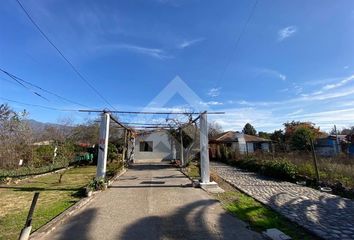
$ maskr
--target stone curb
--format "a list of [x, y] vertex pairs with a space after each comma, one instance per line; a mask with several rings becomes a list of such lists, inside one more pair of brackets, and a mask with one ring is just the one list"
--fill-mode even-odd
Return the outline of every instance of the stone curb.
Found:
[[[51, 232], [56, 229], [57, 226], [66, 222], [69, 218], [69, 217], [77, 212], [93, 200], [95, 196], [96, 195], [102, 191], [95, 191], [97, 192], [93, 192], [92, 196], [84, 198], [80, 200], [72, 206], [67, 209], [54, 218], [44, 225], [31, 234], [29, 239], [35, 239], [37, 240], [42, 239]], [[128, 170], [124, 169], [123, 169], [115, 176], [108, 182], [108, 186], [112, 185], [112, 183], [125, 173]]]

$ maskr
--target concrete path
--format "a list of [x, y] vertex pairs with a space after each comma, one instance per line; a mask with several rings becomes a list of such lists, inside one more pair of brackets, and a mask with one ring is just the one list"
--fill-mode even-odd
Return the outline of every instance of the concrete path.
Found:
[[101, 239], [124, 239], [128, 240], [141, 239], [147, 240], [153, 239], [241, 239], [245, 240], [252, 239], [261, 239], [260, 235], [247, 229], [245, 224], [225, 212], [217, 201], [201, 189], [192, 188], [189, 180], [176, 169], [166, 165], [136, 165], [121, 177], [106, 191], [98, 194], [88, 205], [73, 216], [64, 224], [58, 227], [45, 238], [48, 239]]
[[321, 237], [325, 239], [342, 239], [354, 239], [354, 201], [334, 195], [321, 192], [311, 188], [301, 186], [287, 182], [277, 181], [260, 176], [254, 173], [244, 171], [240, 169], [220, 163], [212, 162], [211, 165], [213, 170], [222, 178], [233, 184], [236, 187], [264, 204], [269, 206], [288, 218]]

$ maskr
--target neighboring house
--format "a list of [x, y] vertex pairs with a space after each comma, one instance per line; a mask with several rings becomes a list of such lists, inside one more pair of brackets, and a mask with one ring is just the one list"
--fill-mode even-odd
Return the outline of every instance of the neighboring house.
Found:
[[233, 150], [238, 152], [242, 154], [253, 153], [257, 151], [269, 152], [271, 148], [271, 140], [266, 139], [233, 131], [229, 131], [220, 134], [217, 136], [209, 140], [209, 144], [212, 156], [215, 157], [220, 150], [220, 146], [223, 145], [229, 147]]
[[134, 162], [157, 162], [165, 160], [173, 160], [173, 148], [171, 142], [171, 136], [167, 130], [153, 130], [155, 131], [137, 133], [135, 140], [134, 155]]
[[[348, 142], [347, 139], [347, 135], [330, 135], [320, 138], [316, 139], [316, 140], [314, 145], [316, 153], [321, 156], [325, 156], [329, 157], [337, 155], [343, 151], [344, 150], [346, 152], [351, 149], [343, 149], [343, 147], [342, 146]], [[338, 136], [338, 141], [337, 139]]]

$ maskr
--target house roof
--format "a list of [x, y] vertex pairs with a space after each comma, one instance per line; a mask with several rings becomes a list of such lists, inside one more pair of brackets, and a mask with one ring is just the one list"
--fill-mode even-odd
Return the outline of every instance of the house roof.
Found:
[[272, 140], [261, 138], [257, 136], [250, 135], [237, 132], [233, 131], [228, 131], [220, 134], [209, 140], [212, 142], [238, 142], [238, 138], [243, 137], [244, 137], [245, 141], [248, 142], [269, 142]]

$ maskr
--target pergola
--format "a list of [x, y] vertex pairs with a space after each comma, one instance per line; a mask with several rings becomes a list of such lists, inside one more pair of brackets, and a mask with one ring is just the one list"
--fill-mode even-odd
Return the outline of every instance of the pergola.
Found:
[[[184, 128], [199, 121], [200, 141], [200, 157], [201, 179], [200, 186], [206, 189], [212, 187], [217, 187], [216, 183], [210, 181], [209, 153], [208, 146], [208, 123], [207, 116], [210, 114], [225, 114], [222, 112], [208, 112], [206, 111], [197, 113], [195, 112], [144, 112], [122, 111], [96, 110], [79, 110], [82, 112], [94, 112], [101, 113], [99, 140], [99, 146], [96, 178], [104, 178], [106, 174], [109, 133], [111, 120], [124, 129], [124, 141], [126, 146], [127, 136], [128, 135], [132, 136], [132, 144], [135, 144], [135, 138], [133, 133], [136, 128], [161, 129], [175, 129], [180, 131], [181, 150], [180, 160], [182, 166], [185, 166], [185, 162], [183, 154], [184, 151], [183, 146], [183, 140], [182, 136]], [[190, 116], [189, 121], [179, 126], [145, 123], [138, 123], [143, 126], [131, 127], [135, 123], [121, 122], [113, 116], [113, 113], [130, 114], [170, 115], [179, 115], [181, 114]], [[126, 149], [124, 146], [123, 155], [123, 160], [125, 160], [126, 154]], [[134, 147], [132, 150], [134, 155]], [[175, 144], [172, 145], [175, 149]]]

